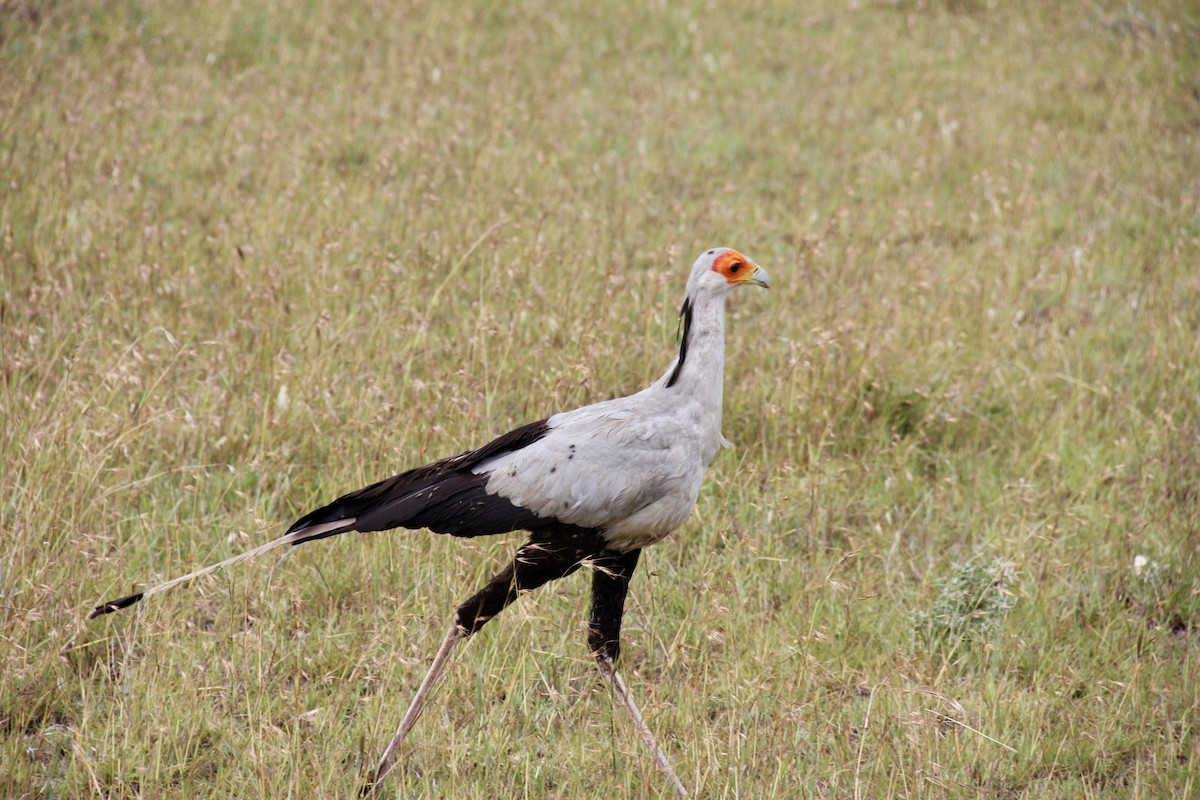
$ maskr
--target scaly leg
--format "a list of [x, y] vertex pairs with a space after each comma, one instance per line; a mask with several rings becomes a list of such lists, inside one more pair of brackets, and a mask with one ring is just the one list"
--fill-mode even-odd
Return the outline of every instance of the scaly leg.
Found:
[[647, 725], [615, 665], [620, 649], [620, 631], [628, 585], [638, 563], [640, 550], [624, 552], [606, 550], [594, 560], [591, 618], [589, 628], [589, 645], [603, 676], [633, 720], [641, 737], [653, 755], [657, 766], [672, 782], [679, 796], [684, 797], [687, 793]]
[[427, 698], [442, 674], [454, 647], [466, 634], [456, 624], [451, 626], [439, 649], [429, 670], [419, 687], [395, 734], [386, 749], [374, 774], [369, 777], [359, 796], [377, 796], [384, 778], [393, 766], [396, 753], [418, 718]]
[[620, 701], [632, 718], [644, 742], [653, 755], [657, 766], [671, 781], [680, 797], [686, 797], [688, 793], [670, 765], [664, 753], [659, 746], [631, 695], [626, 684], [610, 658], [600, 657], [597, 662], [603, 675]]
[[530, 591], [548, 582], [575, 572], [584, 560], [593, 556], [601, 549], [597, 533], [585, 530], [570, 529], [563, 531], [552, 530], [539, 533], [518, 551], [512, 563], [493, 578], [485, 587], [456, 610], [454, 622], [442, 643], [429, 670], [381, 759], [379, 766], [360, 791], [360, 797], [377, 796], [384, 778], [394, 765], [396, 753], [419, 716], [427, 698], [443, 672], [455, 645], [462, 639], [476, 632], [524, 592]]

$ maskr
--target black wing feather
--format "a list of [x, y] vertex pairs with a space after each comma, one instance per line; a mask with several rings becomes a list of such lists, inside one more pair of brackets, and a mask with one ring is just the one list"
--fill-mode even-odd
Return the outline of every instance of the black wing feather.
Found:
[[506, 498], [488, 494], [485, 489], [488, 476], [473, 474], [472, 468], [489, 458], [524, 448], [545, 436], [550, 429], [545, 419], [524, 426], [499, 437], [483, 447], [407, 471], [345, 495], [297, 520], [289, 530], [289, 534], [345, 519], [348, 523], [343, 527], [324, 530], [312, 537], [295, 539], [294, 545], [352, 531], [381, 531], [399, 527], [427, 528], [436, 532], [466, 537], [496, 534], [517, 530], [532, 530], [555, 522], [514, 504]]

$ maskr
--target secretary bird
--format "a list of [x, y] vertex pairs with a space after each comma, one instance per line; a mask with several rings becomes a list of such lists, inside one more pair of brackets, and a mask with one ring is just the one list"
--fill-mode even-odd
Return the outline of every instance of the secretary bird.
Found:
[[458, 641], [478, 631], [520, 595], [588, 566], [594, 569], [588, 643], [603, 676], [633, 720], [646, 745], [681, 797], [687, 793], [650, 731], [616, 666], [625, 597], [642, 549], [662, 539], [683, 524], [693, 511], [706, 469], [726, 441], [721, 433], [726, 299], [736, 286], [770, 286], [767, 272], [734, 249], [718, 248], [705, 251], [692, 266], [680, 315], [682, 327], [678, 356], [660, 378], [639, 393], [556, 414], [512, 431], [477, 449], [419, 467], [343, 496], [297, 520], [282, 537], [220, 563], [96, 607], [89, 618], [125, 608], [150, 595], [282, 545], [298, 545], [344, 533], [423, 528], [461, 538], [525, 530], [532, 535], [509, 564], [475, 595], [461, 604], [431, 666], [363, 793], [376, 794]]

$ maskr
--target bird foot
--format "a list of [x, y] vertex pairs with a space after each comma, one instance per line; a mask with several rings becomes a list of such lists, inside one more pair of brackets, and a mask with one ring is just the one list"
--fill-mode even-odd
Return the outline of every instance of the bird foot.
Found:
[[381, 784], [376, 780], [376, 771], [371, 771], [368, 775], [367, 779], [358, 791], [358, 798], [367, 798], [374, 797], [377, 793]]

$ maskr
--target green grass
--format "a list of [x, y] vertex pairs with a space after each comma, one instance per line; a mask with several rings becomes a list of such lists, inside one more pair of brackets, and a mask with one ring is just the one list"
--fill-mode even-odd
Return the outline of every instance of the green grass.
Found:
[[[669, 363], [686, 267], [708, 246], [737, 246], [771, 271], [773, 290], [736, 296], [729, 325], [725, 435], [737, 445], [716, 461], [692, 521], [644, 557], [627, 610], [623, 669], [685, 783], [701, 798], [1159, 798], [1200, 794], [1200, 91], [1200, 14], [1191, 2], [906, 2], [522, 4], [337, 3], [209, 4], [131, 0], [0, 2], [0, 624], [0, 795], [7, 797], [349, 797], [380, 753], [425, 669], [455, 605], [495, 572], [521, 537], [465, 541], [405, 532], [334, 539], [154, 598], [136, 611], [85, 622], [92, 604], [264, 542], [318, 502], [557, 410], [640, 388]], [[389, 797], [670, 797], [670, 790], [603, 689], [584, 645], [587, 577], [571, 577], [526, 598], [466, 646], [407, 744]], [[923, 624], [949, 612], [937, 593], [976, 565], [1007, 564], [1011, 609], [944, 648]]]

